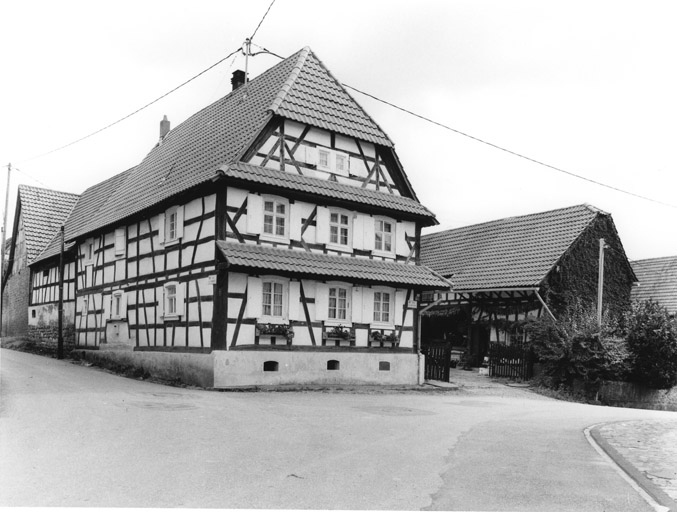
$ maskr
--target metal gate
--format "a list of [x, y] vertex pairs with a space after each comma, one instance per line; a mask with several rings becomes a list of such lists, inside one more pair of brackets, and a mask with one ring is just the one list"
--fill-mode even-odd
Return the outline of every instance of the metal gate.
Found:
[[533, 355], [529, 347], [521, 345], [506, 345], [498, 343], [491, 343], [489, 349], [489, 362], [490, 376], [495, 377], [504, 377], [528, 380], [533, 376]]
[[435, 380], [449, 382], [451, 345], [447, 343], [439, 344], [430, 344], [421, 348], [425, 356], [425, 380]]

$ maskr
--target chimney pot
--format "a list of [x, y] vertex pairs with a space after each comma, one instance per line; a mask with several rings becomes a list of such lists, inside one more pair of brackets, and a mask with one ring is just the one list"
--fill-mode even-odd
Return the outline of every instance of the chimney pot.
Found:
[[231, 80], [232, 88], [233, 91], [244, 85], [245, 81], [245, 72], [241, 70], [237, 70], [233, 72]]
[[170, 130], [170, 121], [168, 120], [166, 115], [164, 115], [163, 119], [160, 123], [160, 140], [164, 139]]

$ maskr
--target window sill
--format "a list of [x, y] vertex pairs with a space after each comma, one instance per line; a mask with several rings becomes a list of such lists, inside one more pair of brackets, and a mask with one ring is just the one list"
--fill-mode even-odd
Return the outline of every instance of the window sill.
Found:
[[176, 239], [166, 240], [163, 242], [164, 246], [169, 246], [179, 244], [181, 239], [179, 238], [174, 238]]

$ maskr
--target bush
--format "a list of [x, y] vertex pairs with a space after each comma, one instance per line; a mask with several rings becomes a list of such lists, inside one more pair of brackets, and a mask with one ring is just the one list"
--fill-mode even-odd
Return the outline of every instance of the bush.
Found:
[[530, 336], [531, 344], [551, 387], [557, 389], [563, 386], [572, 389], [576, 380], [582, 381], [587, 394], [594, 394], [603, 380], [623, 380], [630, 373], [629, 352], [625, 341], [617, 336], [617, 327], [615, 322], [609, 320], [608, 316], [604, 318], [601, 331], [597, 323], [596, 310], [575, 304], [557, 323], [549, 317], [542, 317], [526, 326]]
[[652, 300], [642, 302], [636, 302], [632, 304], [631, 311], [626, 315], [627, 340], [632, 362], [632, 380], [655, 389], [669, 389], [677, 384], [677, 326], [674, 319], [670, 318], [667, 309]]

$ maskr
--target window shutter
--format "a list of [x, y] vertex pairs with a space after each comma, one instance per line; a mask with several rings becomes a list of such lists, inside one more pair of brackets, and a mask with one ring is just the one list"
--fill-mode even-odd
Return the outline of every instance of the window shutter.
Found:
[[300, 301], [300, 282], [296, 281], [290, 281], [289, 284], [289, 298], [288, 302], [289, 306], [288, 312], [289, 316], [289, 320], [293, 320], [300, 321], [305, 320], [305, 316], [303, 312], [303, 307]]
[[117, 256], [125, 254], [126, 242], [126, 230], [123, 226], [123, 228], [117, 228], [115, 231], [115, 255]]
[[112, 295], [103, 295], [102, 297], [103, 315], [103, 319], [107, 321], [111, 319], [112, 315]]
[[327, 244], [329, 241], [329, 219], [330, 217], [328, 208], [320, 206], [317, 207], [316, 224], [316, 243], [321, 244]]
[[302, 210], [297, 203], [293, 203], [289, 205], [290, 214], [289, 212], [289, 230], [290, 238], [293, 240], [301, 241], [302, 217]]
[[315, 298], [315, 320], [319, 321], [328, 319], [328, 294], [329, 286], [325, 283], [317, 283], [316, 287]]
[[123, 319], [127, 319], [127, 296], [126, 292], [122, 292], [120, 299], [120, 318]]
[[409, 255], [410, 250], [406, 240], [406, 233], [405, 224], [402, 222], [396, 222], [396, 233], [395, 250], [397, 255], [405, 256], [405, 257]]
[[305, 147], [305, 162], [310, 165], [317, 165], [318, 159], [318, 152], [317, 147], [306, 146], [300, 146], [299, 149]]
[[183, 236], [184, 210], [184, 205], [177, 207], [176, 212], [176, 238], [182, 238]]
[[[157, 316], [155, 320], [157, 323], [163, 322], [164, 315], [165, 295], [166, 291], [164, 287], [163, 287], [158, 290], [156, 290], [154, 295], [157, 294]], [[140, 300], [145, 302], [145, 293], [142, 293]], [[141, 313], [136, 313], [139, 315]], [[152, 309], [151, 312], [152, 315]]]
[[251, 234], [260, 234], [263, 230], [263, 202], [261, 196], [249, 193], [247, 201], [247, 232]]
[[365, 216], [363, 222], [363, 249], [373, 251], [375, 244], [375, 219], [370, 216]]
[[363, 316], [363, 287], [352, 287], [352, 302], [351, 306], [352, 318], [352, 322], [358, 323], [362, 323], [364, 321]]
[[364, 249], [364, 233], [365, 217], [360, 214], [356, 214], [353, 220], [353, 248], [360, 250]]
[[247, 282], [247, 293], [246, 316], [249, 318], [259, 318], [262, 314], [262, 282], [260, 278], [252, 277], [248, 277]]
[[165, 214], [161, 212], [158, 216], [158, 240], [160, 245], [163, 245], [165, 242]]
[[176, 283], [176, 303], [177, 315], [181, 316], [185, 316], [186, 305], [185, 304], [185, 289], [186, 283]]
[[394, 316], [391, 322], [397, 325], [403, 325], [402, 322], [404, 310], [406, 306], [406, 290], [396, 290], [395, 293], [394, 312]]
[[364, 287], [363, 289], [362, 300], [362, 323], [373, 323], [373, 304], [374, 298], [373, 289]]

